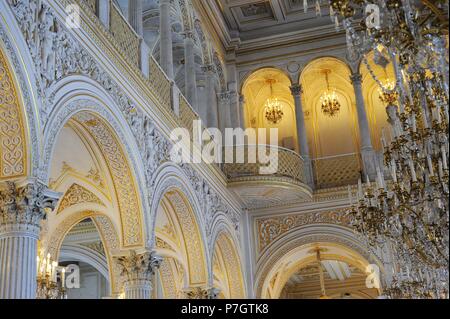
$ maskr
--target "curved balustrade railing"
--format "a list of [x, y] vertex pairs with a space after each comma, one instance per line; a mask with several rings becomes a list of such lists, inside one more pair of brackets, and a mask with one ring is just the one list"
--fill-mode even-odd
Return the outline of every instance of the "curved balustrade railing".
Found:
[[[234, 153], [233, 163], [223, 163], [223, 170], [228, 179], [232, 181], [239, 179], [251, 177], [277, 177], [290, 179], [292, 182], [299, 183], [305, 183], [304, 165], [303, 160], [299, 154], [288, 149], [280, 147], [264, 145], [258, 146], [264, 148], [267, 155], [272, 153], [276, 160], [265, 155], [264, 158], [259, 158], [257, 146], [246, 145], [244, 146], [237, 146], [233, 147]], [[244, 162], [238, 162], [239, 158], [235, 155], [239, 152], [243, 155]], [[231, 147], [226, 147], [224, 150], [224, 157], [226, 151], [230, 151]], [[248, 155], [253, 152], [257, 155], [255, 157]], [[266, 174], [267, 171], [274, 173]]]
[[320, 189], [327, 188], [351, 185], [356, 184], [361, 176], [361, 172], [362, 168], [360, 156], [357, 152], [356, 153], [348, 154], [336, 156], [319, 158], [313, 160], [313, 169], [315, 181], [315, 186]]

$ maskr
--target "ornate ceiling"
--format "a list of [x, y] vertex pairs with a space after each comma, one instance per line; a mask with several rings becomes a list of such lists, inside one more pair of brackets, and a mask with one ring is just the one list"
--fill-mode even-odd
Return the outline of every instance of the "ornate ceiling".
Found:
[[284, 38], [303, 32], [309, 29], [324, 28], [330, 28], [334, 30], [334, 26], [329, 16], [329, 11], [324, 1], [321, 1], [322, 7], [321, 9], [322, 17], [316, 17], [315, 4], [314, 0], [308, 0], [308, 12], [304, 13], [303, 0], [203, 0], [199, 1], [197, 0], [197, 4], [201, 6], [206, 14], [216, 27], [216, 32], [221, 33], [217, 28], [221, 28], [223, 40], [227, 37], [230, 42], [237, 41], [242, 42], [271, 37]]

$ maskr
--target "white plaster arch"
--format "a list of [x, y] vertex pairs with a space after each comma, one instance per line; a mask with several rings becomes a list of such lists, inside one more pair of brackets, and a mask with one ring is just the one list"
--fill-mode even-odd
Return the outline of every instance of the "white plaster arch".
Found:
[[134, 216], [135, 224], [139, 223], [139, 234], [127, 244], [124, 239], [122, 242], [125, 246], [145, 246], [148, 241], [148, 235], [146, 231], [148, 205], [145, 171], [137, 144], [130, 129], [116, 104], [99, 85], [99, 84], [84, 76], [70, 76], [63, 79], [54, 86], [53, 97], [54, 95], [55, 105], [44, 131], [44, 161], [42, 171], [42, 180], [47, 181], [49, 177], [50, 165], [50, 160], [54, 151], [57, 137], [61, 129], [70, 119], [79, 114], [87, 113], [91, 114], [105, 125], [120, 145], [130, 171], [130, 177], [134, 184], [135, 194], [138, 202], [139, 212]]
[[[178, 192], [180, 196], [184, 198], [185, 205], [188, 206], [196, 225], [192, 225], [197, 227], [201, 247], [196, 253], [204, 260], [197, 260], [200, 264], [200, 268], [196, 274], [190, 274], [191, 277], [189, 281], [193, 286], [207, 284], [208, 280], [208, 271], [211, 261], [207, 247], [208, 243], [205, 228], [205, 224], [202, 207], [187, 177], [180, 167], [172, 163], [167, 162], [161, 165], [158, 169], [153, 180], [154, 190], [152, 197], [151, 208], [151, 227], [149, 231], [152, 235], [152, 243], [155, 243], [155, 234], [156, 216], [160, 202], [170, 191]], [[190, 255], [194, 255], [194, 251], [189, 251]], [[191, 256], [188, 256], [188, 260], [190, 260]]]
[[97, 270], [109, 281], [109, 271], [107, 261], [105, 257], [96, 252], [89, 248], [78, 245], [69, 245], [63, 244], [61, 250], [59, 257], [59, 262], [63, 262], [72, 261], [75, 259], [87, 263], [92, 266]]
[[[210, 245], [210, 256], [214, 256], [215, 250], [220, 250], [223, 258], [228, 257], [228, 260], [223, 260], [227, 277], [229, 292], [225, 293], [234, 299], [242, 299], [246, 297], [247, 288], [244, 281], [245, 275], [243, 266], [244, 262], [242, 258], [242, 251], [238, 241], [235, 235], [236, 232], [224, 214], [219, 212], [215, 218], [212, 228], [212, 233]], [[210, 274], [210, 284], [213, 285], [213, 263], [211, 263]], [[228, 254], [228, 256], [224, 256], [224, 254]]]

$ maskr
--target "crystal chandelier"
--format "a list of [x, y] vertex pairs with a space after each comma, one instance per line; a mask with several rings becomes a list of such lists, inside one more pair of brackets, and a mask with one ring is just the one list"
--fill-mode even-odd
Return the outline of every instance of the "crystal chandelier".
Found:
[[[67, 297], [65, 288], [64, 284], [65, 280], [65, 268], [59, 267], [57, 262], [52, 260], [51, 256], [49, 253], [46, 258], [37, 257], [37, 288], [36, 299], [66, 299]], [[58, 282], [58, 275], [60, 275], [60, 282]]]
[[[449, 144], [448, 140], [449, 120], [448, 102], [449, 94], [447, 51], [445, 35], [448, 24], [448, 1], [377, 0], [371, 1], [331, 0], [329, 4], [338, 26], [340, 17], [346, 33], [350, 57], [361, 57], [369, 72], [380, 87], [380, 99], [386, 106], [390, 127], [390, 139], [383, 133], [384, 166], [377, 169], [377, 183], [373, 185], [368, 177], [364, 188], [360, 181], [358, 189], [358, 205], [352, 208], [353, 224], [357, 231], [365, 235], [373, 247], [385, 242], [395, 243], [394, 248], [397, 265], [392, 279], [387, 285], [386, 293], [393, 298], [442, 298], [448, 295], [449, 229], [449, 173], [448, 162]], [[396, 81], [384, 83], [378, 79], [367, 60], [367, 53], [372, 51], [393, 63]], [[369, 4], [378, 8], [380, 14], [374, 20], [365, 13]]]
[[322, 95], [320, 99], [321, 103], [321, 107], [322, 111], [326, 116], [333, 117], [338, 115], [340, 111], [341, 107], [341, 105], [338, 99], [337, 95], [335, 91], [330, 89], [329, 80], [329, 76], [330, 70], [324, 70], [323, 72], [325, 76], [327, 88], [325, 92]]
[[281, 103], [279, 102], [278, 98], [273, 98], [273, 85], [276, 81], [272, 79], [270, 79], [266, 81], [270, 86], [270, 98], [266, 100], [265, 109], [265, 117], [268, 122], [275, 125], [282, 121], [284, 114]]

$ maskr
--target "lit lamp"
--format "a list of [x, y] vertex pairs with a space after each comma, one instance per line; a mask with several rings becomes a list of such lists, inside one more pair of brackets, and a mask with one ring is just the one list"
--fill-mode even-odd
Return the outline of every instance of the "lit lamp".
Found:
[[269, 100], [268, 98], [265, 105], [265, 117], [268, 122], [275, 125], [282, 121], [284, 114], [281, 103], [278, 100], [278, 98], [274, 98], [273, 95], [273, 83], [275, 83], [275, 79], [268, 79], [267, 82], [270, 86], [270, 91], [271, 91]]
[[324, 70], [323, 71], [325, 77], [327, 88], [325, 92], [322, 95], [320, 99], [321, 103], [322, 111], [326, 116], [333, 117], [338, 115], [340, 111], [341, 107], [341, 105], [338, 99], [338, 97], [335, 91], [335, 90], [330, 89], [329, 80], [329, 73], [332, 71], [328, 69]]
[[[65, 268], [59, 266], [57, 262], [52, 259], [50, 253], [45, 258], [41, 258], [37, 255], [37, 284], [36, 299], [67, 299], [66, 291], [64, 286], [65, 276]], [[62, 282], [58, 283], [58, 273], [61, 273], [61, 281]]]

